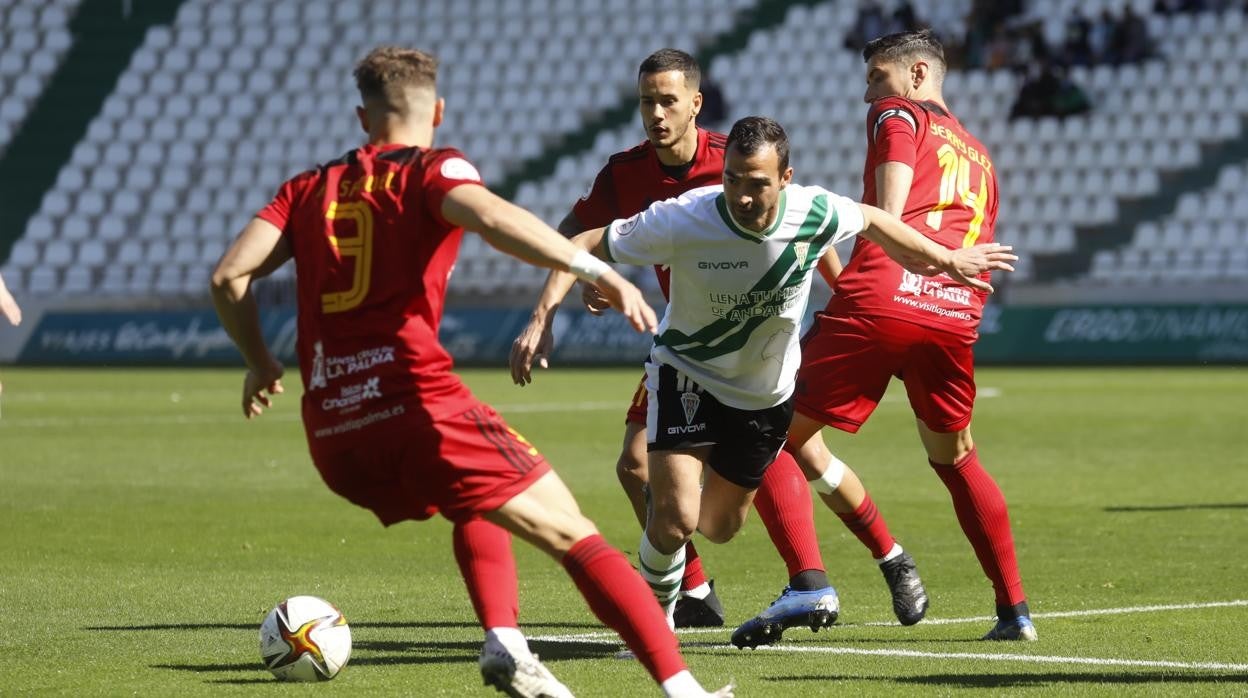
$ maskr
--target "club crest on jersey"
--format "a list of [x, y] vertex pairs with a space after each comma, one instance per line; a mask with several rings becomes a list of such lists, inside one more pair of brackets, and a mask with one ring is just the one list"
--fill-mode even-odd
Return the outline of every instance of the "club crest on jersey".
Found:
[[446, 160], [441, 164], [440, 173], [445, 179], [476, 181], [481, 181], [481, 177], [477, 169], [470, 163], [466, 159], [454, 157]]
[[686, 423], [691, 425], [700, 405], [700, 396], [694, 392], [685, 392], [681, 394], [681, 403], [686, 419]]
[[794, 242], [794, 248], [797, 259], [798, 267], [803, 268], [805, 267], [810, 244], [809, 242]]

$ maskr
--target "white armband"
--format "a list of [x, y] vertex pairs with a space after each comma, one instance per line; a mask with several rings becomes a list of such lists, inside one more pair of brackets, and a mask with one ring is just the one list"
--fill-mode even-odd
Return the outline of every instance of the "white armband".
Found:
[[595, 282], [605, 273], [612, 270], [610, 265], [584, 250], [578, 250], [569, 263], [569, 271], [581, 279], [591, 283]]

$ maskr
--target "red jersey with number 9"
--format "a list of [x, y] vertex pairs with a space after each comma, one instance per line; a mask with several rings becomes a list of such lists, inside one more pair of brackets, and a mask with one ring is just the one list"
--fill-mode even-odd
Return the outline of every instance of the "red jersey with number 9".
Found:
[[[988, 150], [938, 104], [891, 97], [874, 101], [866, 119], [868, 147], [864, 171], [864, 203], [878, 206], [875, 178], [875, 168], [886, 162], [900, 162], [913, 168], [913, 179], [902, 217], [908, 225], [950, 249], [992, 242], [998, 207], [997, 181]], [[827, 311], [836, 314], [855, 314], [891, 317], [975, 337], [986, 295], [958, 284], [946, 275], [926, 277], [908, 272], [884, 253], [883, 248], [859, 236], [851, 258], [840, 275]]]
[[292, 250], [297, 274], [298, 333], [297, 350], [304, 387], [303, 415], [310, 442], [350, 434], [375, 434], [388, 425], [424, 419], [434, 421], [462, 412], [476, 404], [466, 386], [451, 372], [453, 360], [437, 339], [447, 285], [464, 230], [443, 219], [440, 208], [448, 191], [462, 184], [481, 184], [479, 173], [458, 150], [369, 145], [285, 182], [273, 200], [256, 215], [278, 227]]

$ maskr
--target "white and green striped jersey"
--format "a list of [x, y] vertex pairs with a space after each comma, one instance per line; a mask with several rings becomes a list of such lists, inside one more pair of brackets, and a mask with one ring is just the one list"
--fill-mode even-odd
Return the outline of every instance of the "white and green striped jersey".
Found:
[[639, 265], [668, 265], [671, 275], [669, 301], [652, 350], [652, 360], [670, 365], [704, 387], [722, 403], [741, 409], [764, 409], [781, 403], [790, 397], [800, 362], [799, 332], [817, 262], [831, 245], [861, 232], [866, 224], [858, 203], [816, 186], [789, 185], [781, 193], [776, 221], [764, 232], [749, 231], [734, 221], [720, 185], [691, 190], [677, 198], [656, 203], [631, 218], [614, 221], [608, 228], [603, 242], [610, 261]]

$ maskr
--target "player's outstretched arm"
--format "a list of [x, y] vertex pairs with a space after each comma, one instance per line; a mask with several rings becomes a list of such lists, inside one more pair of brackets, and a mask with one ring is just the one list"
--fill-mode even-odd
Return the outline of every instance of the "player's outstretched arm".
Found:
[[881, 209], [865, 204], [860, 204], [867, 226], [862, 235], [882, 246], [889, 256], [901, 263], [912, 263], [915, 259], [946, 273], [957, 282], [988, 293], [994, 292], [992, 286], [978, 277], [993, 270], [1014, 271], [1009, 262], [1017, 260], [1017, 256], [1011, 253], [1012, 247], [995, 243], [989, 243], [955, 250], [951, 250], [927, 238], [893, 215]]
[[248, 419], [261, 414], [263, 409], [271, 406], [270, 395], [284, 392], [280, 380], [285, 369], [272, 355], [264, 339], [260, 324], [258, 308], [251, 292], [251, 281], [267, 275], [291, 258], [289, 246], [276, 226], [260, 218], [254, 218], [244, 228], [218, 263], [211, 276], [211, 293], [216, 310], [223, 326], [240, 351], [247, 365], [242, 402], [243, 414]]
[[[527, 262], [559, 271], [569, 271], [577, 277], [596, 284], [613, 307], [623, 314], [637, 331], [655, 331], [657, 320], [654, 312], [645, 301], [641, 292], [604, 262], [590, 254], [585, 246], [574, 245], [531, 213], [499, 197], [483, 187], [461, 185], [451, 190], [443, 200], [442, 212], [445, 219], [470, 230], [478, 231], [488, 243], [500, 250]], [[564, 295], [572, 287], [569, 280]], [[603, 229], [597, 229], [600, 239]]]
[[22, 317], [21, 309], [7, 288], [2, 277], [0, 277], [0, 313], [13, 325], [20, 325]]

